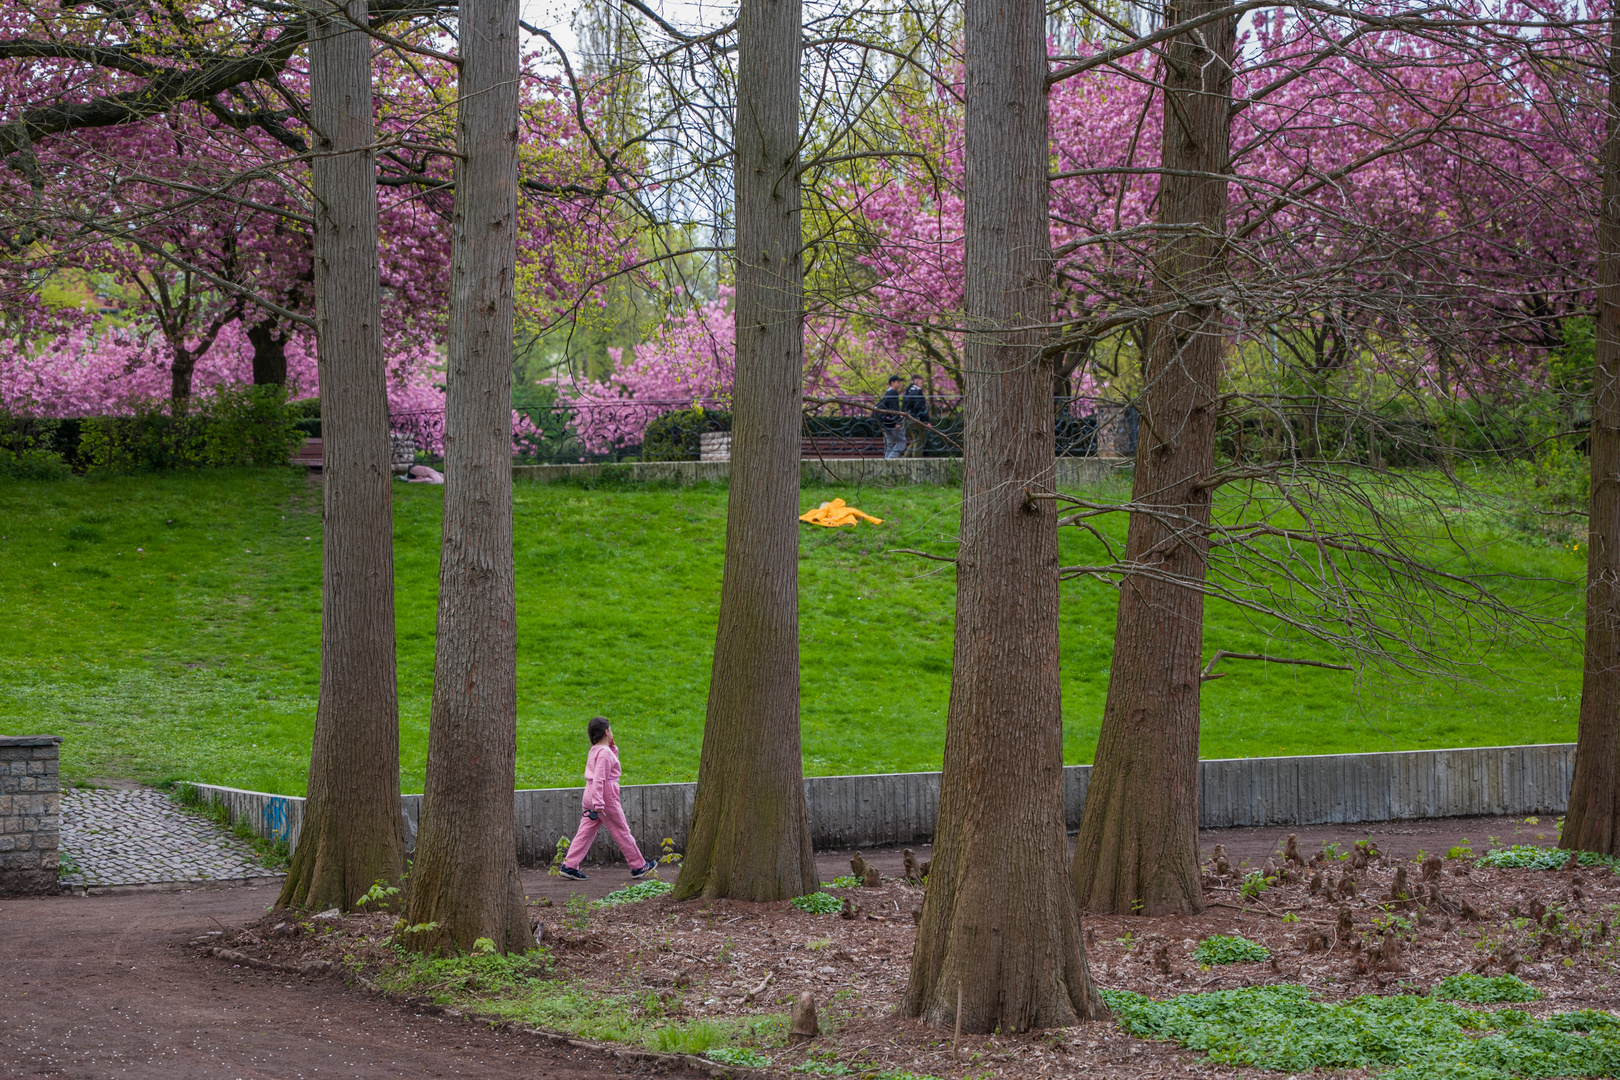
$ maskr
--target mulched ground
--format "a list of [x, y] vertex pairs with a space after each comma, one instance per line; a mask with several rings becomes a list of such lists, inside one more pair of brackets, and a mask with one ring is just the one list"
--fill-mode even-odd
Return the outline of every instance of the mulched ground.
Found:
[[[1551, 843], [1551, 821], [1457, 818], [1450, 821], [1299, 830], [1300, 865], [1284, 861], [1284, 830], [1233, 830], [1204, 834], [1206, 912], [1190, 918], [1086, 917], [1089, 960], [1098, 985], [1161, 998], [1189, 992], [1283, 983], [1304, 984], [1330, 1000], [1370, 993], [1423, 992], [1447, 974], [1513, 972], [1542, 991], [1545, 999], [1522, 1007], [1536, 1015], [1582, 1008], [1620, 1009], [1620, 948], [1608, 925], [1620, 907], [1620, 876], [1605, 868], [1546, 871], [1481, 869], [1457, 858], [1420, 865], [1416, 854], [1442, 852], [1467, 838], [1482, 855], [1493, 836], [1500, 843]], [[770, 1051], [776, 1068], [789, 1068], [813, 1056], [868, 1070], [903, 1070], [936, 1076], [1081, 1077], [1277, 1076], [1273, 1073], [1205, 1065], [1192, 1052], [1129, 1037], [1107, 1023], [1025, 1036], [966, 1039], [954, 1064], [948, 1035], [893, 1016], [908, 970], [922, 888], [900, 881], [899, 851], [862, 853], [887, 876], [880, 886], [832, 891], [859, 906], [854, 918], [804, 913], [788, 904], [671, 903], [665, 899], [594, 909], [584, 921], [561, 905], [574, 892], [596, 896], [626, 883], [623, 871], [596, 870], [586, 887], [538, 874], [524, 877], [560, 972], [605, 995], [658, 995], [676, 1018], [782, 1014], [801, 990], [813, 993], [826, 1034], [806, 1047]], [[355, 957], [371, 975], [391, 964], [386, 916], [354, 916], [325, 924], [339, 929], [309, 936], [273, 916], [201, 943], [206, 949], [226, 948], [292, 969]], [[1272, 960], [1201, 969], [1191, 955], [1198, 941], [1212, 934], [1237, 934], [1269, 947]], [[1354, 841], [1371, 839], [1373, 847], [1355, 860], [1312, 861], [1325, 841], [1349, 851]], [[1255, 897], [1242, 895], [1242, 881], [1271, 860], [1278, 883]], [[850, 871], [841, 856], [820, 856], [823, 881]]]

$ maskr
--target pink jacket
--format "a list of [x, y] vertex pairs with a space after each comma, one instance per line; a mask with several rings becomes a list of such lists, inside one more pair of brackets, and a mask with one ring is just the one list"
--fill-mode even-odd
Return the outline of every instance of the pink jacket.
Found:
[[582, 806], [587, 810], [597, 810], [605, 807], [610, 793], [614, 804], [618, 802], [618, 780], [621, 774], [621, 768], [616, 751], [605, 740], [592, 746], [588, 754], [584, 775], [586, 780]]

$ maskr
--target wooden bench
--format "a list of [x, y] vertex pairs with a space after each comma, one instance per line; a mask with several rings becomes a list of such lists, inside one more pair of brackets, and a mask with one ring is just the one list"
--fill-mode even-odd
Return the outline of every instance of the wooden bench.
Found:
[[301, 446], [295, 451], [290, 460], [290, 465], [301, 466], [314, 470], [322, 470], [323, 463], [322, 438], [306, 438]]
[[884, 452], [884, 443], [881, 436], [844, 436], [823, 435], [803, 438], [801, 442], [801, 457], [805, 459], [840, 459], [882, 457]]

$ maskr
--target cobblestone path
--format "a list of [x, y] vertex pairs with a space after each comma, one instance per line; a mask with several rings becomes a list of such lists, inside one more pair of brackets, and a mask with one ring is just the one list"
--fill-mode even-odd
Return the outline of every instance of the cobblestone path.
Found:
[[60, 848], [64, 868], [59, 880], [66, 892], [117, 886], [157, 885], [190, 882], [240, 882], [277, 876], [259, 863], [251, 847], [204, 817], [177, 807], [162, 792], [142, 788], [128, 790], [76, 789], [62, 792]]

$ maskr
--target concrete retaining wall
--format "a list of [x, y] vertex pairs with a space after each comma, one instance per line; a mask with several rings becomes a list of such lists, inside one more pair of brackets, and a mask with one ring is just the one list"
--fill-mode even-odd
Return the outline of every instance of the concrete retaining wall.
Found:
[[[216, 785], [195, 784], [196, 789], [205, 800], [224, 804], [230, 811], [232, 823], [246, 821], [257, 836], [267, 839], [287, 841], [290, 850], [296, 848], [300, 834], [305, 800], [301, 797], [277, 795]], [[421, 796], [402, 796], [402, 800], [414, 798], [419, 800]]]
[[[1363, 754], [1210, 760], [1200, 762], [1202, 828], [1366, 822], [1453, 816], [1551, 814], [1564, 812], [1573, 768], [1574, 744], [1544, 745]], [[806, 778], [805, 787], [814, 844], [819, 849], [923, 843], [932, 839], [938, 810], [939, 772]], [[559, 837], [572, 835], [579, 818], [582, 788], [520, 790], [514, 793], [519, 862], [529, 866], [548, 861]], [[656, 853], [664, 837], [684, 849], [695, 784], [625, 786], [621, 793], [631, 831], [646, 854]], [[297, 842], [303, 799], [198, 784], [199, 792], [230, 807], [234, 820], [246, 820], [260, 835]], [[1064, 768], [1065, 814], [1070, 831], [1079, 827], [1091, 766]], [[413, 848], [421, 795], [404, 795], [401, 800], [409, 844]], [[591, 862], [615, 860], [618, 854], [604, 832], [593, 849]]]
[[[932, 458], [887, 460], [878, 458], [836, 459], [804, 459], [801, 464], [801, 483], [805, 485], [849, 484], [865, 486], [954, 485], [961, 482], [961, 458]], [[513, 466], [513, 478], [542, 483], [591, 479], [619, 479], [632, 482], [663, 482], [685, 484], [728, 480], [730, 461], [675, 461]], [[1110, 476], [1130, 477], [1130, 459], [1060, 458], [1056, 461], [1058, 487], [1068, 488], [1097, 483]]]

